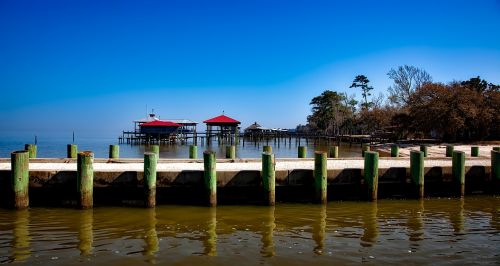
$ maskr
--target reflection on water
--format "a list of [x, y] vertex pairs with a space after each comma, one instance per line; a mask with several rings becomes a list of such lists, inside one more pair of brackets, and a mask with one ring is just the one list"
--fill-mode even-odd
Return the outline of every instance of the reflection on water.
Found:
[[20, 210], [15, 212], [15, 219], [13, 222], [14, 227], [12, 231], [13, 238], [12, 245], [13, 246], [12, 257], [14, 261], [23, 261], [29, 258], [31, 254], [30, 245], [31, 238], [30, 237], [29, 226], [30, 214], [28, 210]]
[[418, 250], [420, 243], [424, 238], [424, 226], [423, 222], [424, 210], [424, 200], [419, 198], [416, 202], [412, 200], [411, 202], [414, 203], [412, 208], [409, 210], [410, 212], [408, 216], [407, 227], [408, 227], [410, 244], [411, 250], [414, 251]]
[[269, 206], [268, 210], [264, 213], [266, 214], [263, 220], [262, 231], [262, 235], [261, 240], [262, 244], [262, 248], [260, 253], [265, 257], [271, 257], [275, 255], [275, 248], [273, 238], [273, 233], [275, 229], [276, 226], [275, 221], [275, 206]]
[[217, 234], [216, 230], [217, 226], [217, 216], [216, 218], [217, 212], [216, 214], [217, 210], [215, 207], [212, 207], [208, 208], [208, 216], [207, 218], [205, 234], [203, 238], [204, 250], [204, 254], [210, 256], [217, 256]]
[[[450, 207], [449, 216], [450, 221], [453, 228], [453, 231], [456, 236], [459, 236], [464, 234], [464, 202], [465, 202], [464, 198], [462, 198], [452, 203]], [[457, 237], [457, 240], [462, 239], [459, 237]]]
[[79, 219], [78, 238], [79, 242], [78, 247], [81, 255], [87, 255], [91, 254], [93, 241], [93, 209], [88, 209], [86, 210], [81, 210], [79, 213]]
[[322, 205], [319, 210], [317, 217], [312, 226], [312, 237], [315, 242], [314, 252], [320, 256], [323, 252], [324, 247], [325, 243], [325, 235], [326, 225], [327, 211], [326, 213], [327, 208], [326, 205]]
[[377, 215], [378, 207], [377, 202], [370, 202], [366, 203], [367, 207], [362, 215], [363, 215], [363, 234], [360, 240], [360, 245], [364, 247], [369, 247], [373, 246], [376, 242], [378, 234], [378, 228]]
[[156, 208], [149, 208], [144, 211], [146, 211], [145, 219], [146, 221], [144, 241], [145, 241], [144, 249], [142, 253], [150, 258], [152, 263], [154, 260], [154, 254], [159, 251], [159, 244], [158, 235], [156, 229], [157, 222], [156, 215]]
[[30, 264], [47, 264], [56, 261], [62, 265], [78, 263], [93, 265], [175, 264], [179, 265], [220, 264], [227, 265], [242, 264], [255, 264], [298, 265], [312, 263], [320, 265], [367, 262], [397, 264], [409, 263], [416, 264], [473, 264], [479, 262], [493, 264], [499, 261], [500, 232], [498, 226], [500, 197], [486, 196], [475, 196], [462, 199], [383, 200], [376, 202], [331, 202], [326, 206], [294, 204], [279, 204], [275, 207], [253, 206], [224, 206], [213, 208], [186, 206], [160, 206], [151, 209], [106, 207], [89, 210], [54, 209], [34, 208], [20, 211], [0, 210], [0, 263], [19, 262]]

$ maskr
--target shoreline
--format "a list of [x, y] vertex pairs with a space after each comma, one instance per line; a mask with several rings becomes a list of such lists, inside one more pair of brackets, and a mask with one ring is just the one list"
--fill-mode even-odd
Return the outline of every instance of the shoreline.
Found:
[[[446, 158], [446, 145], [454, 145], [454, 151], [464, 151], [467, 158], [471, 157], [471, 147], [479, 147], [479, 156], [474, 158], [491, 158], [491, 150], [495, 147], [500, 147], [500, 142], [493, 142], [496, 144], [485, 144], [481, 145], [469, 144], [446, 144], [446, 143], [435, 145], [427, 145], [428, 149], [428, 157], [433, 158]], [[409, 157], [411, 151], [420, 151], [420, 145], [414, 144], [397, 144], [399, 147], [399, 157]], [[380, 153], [380, 156], [390, 156], [391, 152], [391, 145], [394, 145], [394, 143], [388, 143], [384, 144], [375, 145], [371, 146], [372, 150]]]

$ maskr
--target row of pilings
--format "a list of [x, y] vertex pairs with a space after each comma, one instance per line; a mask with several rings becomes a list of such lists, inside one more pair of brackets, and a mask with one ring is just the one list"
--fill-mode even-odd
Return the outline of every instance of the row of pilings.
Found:
[[338, 146], [342, 142], [347, 143], [351, 146], [354, 144], [361, 144], [366, 142], [371, 143], [386, 143], [388, 139], [375, 138], [371, 136], [357, 135], [340, 135], [334, 136], [291, 133], [287, 132], [275, 133], [226, 133], [217, 132], [215, 133], [198, 133], [194, 132], [180, 135], [170, 135], [164, 138], [152, 135], [144, 136], [138, 133], [136, 137], [128, 136], [130, 137], [120, 136], [117, 141], [121, 144], [141, 145], [144, 144], [175, 144], [179, 143], [183, 145], [190, 143], [196, 145], [200, 144], [204, 146], [205, 142], [209, 147], [214, 141], [220, 145], [234, 145], [242, 143], [243, 146], [249, 143], [264, 143], [268, 145], [273, 142], [276, 147], [282, 144], [286, 146], [287, 144], [291, 146], [293, 141], [297, 146], [299, 145], [312, 143], [316, 145], [320, 143], [325, 143], [328, 145], [336, 143]]
[[[27, 150], [11, 152], [11, 169], [12, 207], [18, 209], [28, 208], [29, 204], [29, 159], [36, 156], [36, 145], [26, 145]], [[94, 157], [93, 152], [89, 151], [76, 152], [77, 148], [75, 144], [68, 144], [68, 157], [77, 154], [77, 186], [75, 192], [77, 196], [79, 208], [85, 209], [93, 207], [94, 167], [93, 169]], [[159, 154], [156, 146], [153, 151], [144, 153], [144, 207], [152, 207], [156, 206], [156, 190], [157, 166]], [[263, 201], [268, 205], [274, 205], [276, 201], [275, 190], [275, 172], [276, 162], [271, 146], [264, 146], [262, 155], [261, 180], [265, 194]], [[327, 159], [328, 155], [326, 151], [314, 151], [314, 168], [313, 172], [315, 193], [312, 201], [322, 204], [327, 204]], [[217, 166], [214, 152], [208, 150], [203, 153], [203, 161], [204, 167], [203, 176], [207, 206], [217, 206]], [[363, 150], [364, 164], [364, 172], [363, 177], [367, 188], [368, 200], [377, 200], [378, 190], [378, 168], [379, 156], [378, 152], [369, 151], [369, 146], [365, 146]], [[424, 197], [424, 159], [427, 155], [425, 151], [410, 151], [410, 166], [411, 180], [419, 198]], [[457, 188], [456, 194], [463, 197], [465, 193], [465, 153], [461, 151], [453, 151], [453, 147], [449, 145], [448, 149], [452, 158], [452, 176]], [[491, 174], [493, 180], [500, 180], [500, 146], [491, 151]], [[119, 145], [109, 145], [109, 158], [114, 159], [119, 159]], [[226, 153], [226, 158], [235, 159], [235, 146], [227, 146]], [[305, 158], [305, 147], [299, 145], [298, 152], [298, 158]], [[195, 145], [190, 146], [190, 158], [196, 158], [197, 149]], [[338, 147], [334, 146], [330, 148], [330, 157], [338, 156]], [[398, 156], [398, 146], [393, 146], [391, 154], [394, 158]], [[473, 148], [471, 152], [477, 152]]]

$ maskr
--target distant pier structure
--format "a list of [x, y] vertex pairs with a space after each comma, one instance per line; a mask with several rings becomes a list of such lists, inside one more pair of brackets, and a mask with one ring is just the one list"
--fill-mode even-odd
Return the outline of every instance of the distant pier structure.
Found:
[[264, 141], [268, 146], [271, 141], [279, 147], [282, 143], [291, 147], [293, 138], [295, 141], [295, 145], [302, 145], [303, 140], [307, 146], [312, 141], [315, 145], [322, 142], [330, 144], [345, 142], [352, 144], [356, 143], [360, 145], [364, 143], [383, 143], [389, 141], [389, 137], [375, 134], [371, 135], [330, 135], [312, 134], [305, 132], [298, 132], [294, 129], [270, 128], [262, 126], [256, 122], [242, 130], [240, 126], [241, 122], [224, 114], [203, 121], [206, 126], [206, 131], [198, 133], [197, 128], [198, 123], [194, 121], [186, 119], [161, 119], [152, 112], [145, 118], [133, 121], [135, 128], [131, 131], [123, 131], [121, 136], [118, 138], [120, 144], [170, 144], [177, 143], [184, 144], [191, 143], [198, 146], [198, 143], [210, 145], [215, 141], [220, 145], [238, 145], [241, 141], [244, 147], [246, 142], [252, 142], [256, 143]]
[[207, 127], [206, 132], [207, 142], [209, 146], [213, 138], [217, 138], [218, 142], [221, 143], [234, 144], [238, 142], [239, 131], [241, 122], [225, 115], [225, 113], [216, 117], [203, 121]]
[[197, 136], [196, 127], [198, 123], [194, 121], [186, 119], [171, 119], [163, 120], [158, 117], [152, 112], [145, 118], [133, 121], [134, 125], [134, 131], [123, 131], [121, 136], [119, 138], [119, 143], [135, 144], [162, 143], [185, 142], [191, 137], [196, 143]]

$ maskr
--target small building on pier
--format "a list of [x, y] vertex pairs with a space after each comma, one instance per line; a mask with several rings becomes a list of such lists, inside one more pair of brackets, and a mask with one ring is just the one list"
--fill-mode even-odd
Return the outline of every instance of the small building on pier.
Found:
[[153, 112], [151, 112], [147, 117], [133, 121], [134, 125], [133, 131], [123, 131], [121, 136], [119, 138], [119, 143], [128, 143], [135, 144], [156, 142], [160, 143], [164, 142], [185, 141], [189, 138], [196, 139], [196, 127], [198, 123], [194, 121], [186, 119], [162, 119]]
[[246, 128], [245, 129], [244, 131], [245, 135], [250, 134], [256, 134], [261, 133], [264, 129], [261, 125], [256, 122], [254, 122], [254, 123]]
[[206, 131], [207, 137], [215, 136], [224, 137], [235, 136], [239, 131], [239, 126], [241, 122], [234, 119], [223, 114], [219, 116], [203, 121], [207, 125], [207, 129]]
[[255, 123], [251, 125], [244, 130], [245, 137], [246, 136], [280, 136], [288, 133], [288, 129], [274, 128], [267, 128], [263, 127], [256, 122], [253, 122]]
[[150, 122], [140, 124], [140, 133], [143, 134], [146, 139], [154, 139], [158, 141], [162, 141], [169, 140], [171, 136], [174, 136], [177, 132], [178, 128], [182, 126], [179, 124], [168, 121], [155, 120]]
[[192, 134], [196, 133], [196, 128], [198, 123], [192, 120], [184, 119], [168, 119], [166, 120], [180, 125], [180, 129], [179, 127], [178, 132], [180, 134]]

